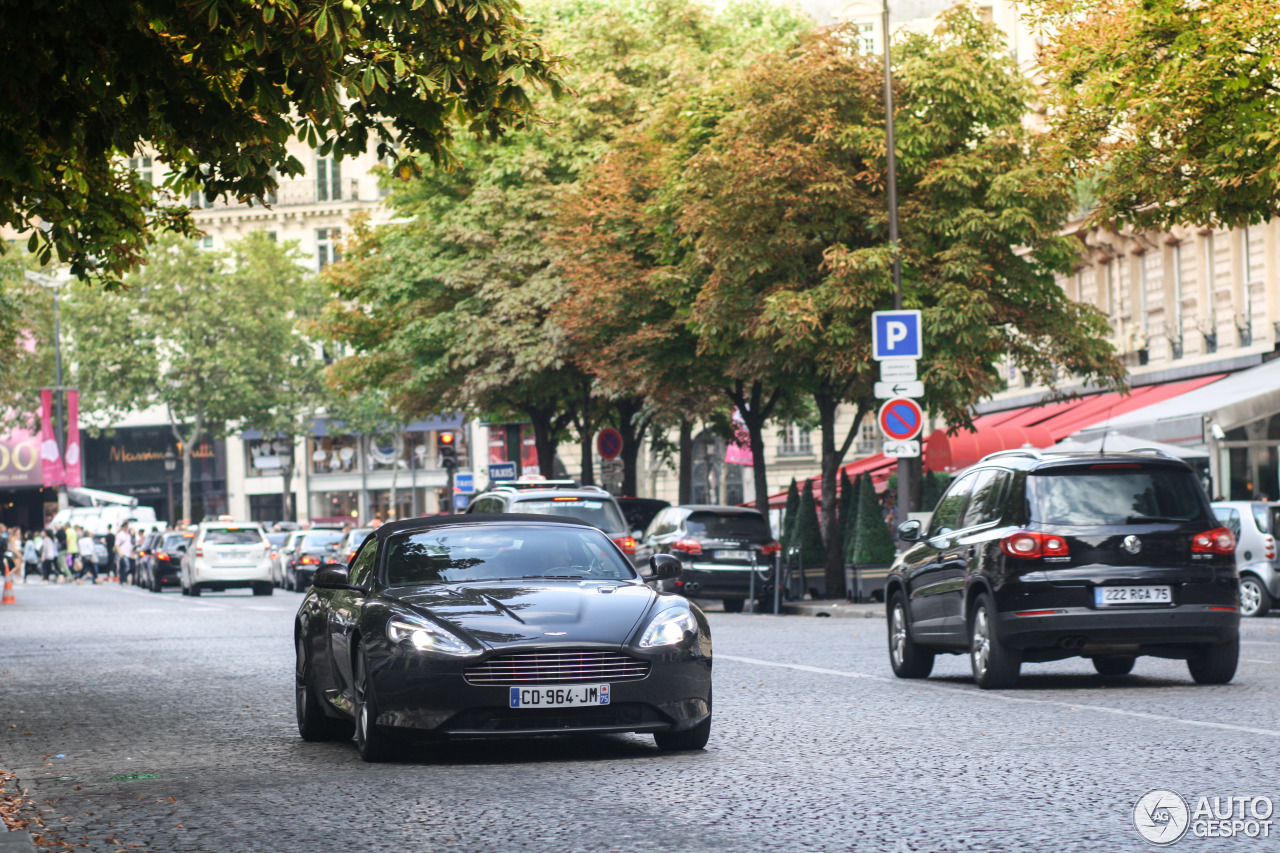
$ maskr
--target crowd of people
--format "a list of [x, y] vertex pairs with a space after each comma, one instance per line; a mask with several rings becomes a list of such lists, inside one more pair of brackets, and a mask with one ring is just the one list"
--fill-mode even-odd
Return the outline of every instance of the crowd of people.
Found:
[[0, 523], [0, 550], [5, 574], [16, 577], [20, 573], [24, 583], [38, 577], [43, 584], [67, 582], [98, 584], [100, 580], [126, 583], [134, 567], [134, 552], [139, 538], [126, 522], [116, 531], [108, 524], [105, 533], [99, 536], [79, 525], [51, 525], [40, 531], [9, 528]]

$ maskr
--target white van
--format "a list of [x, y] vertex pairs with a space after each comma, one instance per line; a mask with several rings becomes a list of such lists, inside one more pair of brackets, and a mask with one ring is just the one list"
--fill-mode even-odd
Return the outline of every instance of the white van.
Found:
[[68, 525], [79, 526], [90, 531], [96, 536], [106, 535], [108, 525], [113, 533], [118, 531], [124, 523], [128, 523], [137, 530], [148, 530], [163, 529], [163, 525], [157, 521], [154, 509], [146, 506], [134, 506], [106, 505], [108, 506], [76, 507], [60, 510], [53, 518], [53, 525]]

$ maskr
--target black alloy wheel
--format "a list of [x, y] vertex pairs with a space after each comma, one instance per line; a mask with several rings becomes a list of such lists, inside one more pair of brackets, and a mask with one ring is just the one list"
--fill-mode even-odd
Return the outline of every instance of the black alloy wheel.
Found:
[[969, 620], [970, 660], [975, 683], [982, 689], [1000, 689], [1012, 687], [1016, 682], [1020, 673], [1021, 660], [1017, 651], [1004, 645], [999, 638], [996, 617], [997, 612], [991, 594], [983, 591], [976, 600], [974, 608]]
[[1272, 599], [1267, 589], [1260, 579], [1253, 575], [1243, 575], [1240, 579], [1239, 589], [1241, 609], [1241, 615], [1245, 617], [1262, 617], [1268, 613], [1272, 605]]
[[688, 730], [672, 732], [654, 732], [655, 745], [662, 751], [691, 751], [704, 749], [708, 741], [711, 729], [712, 692], [709, 688], [708, 697], [708, 716], [701, 723]]
[[379, 711], [370, 679], [363, 649], [357, 646], [354, 656], [354, 677], [356, 697], [355, 710], [355, 739], [358, 752], [363, 760], [370, 763], [384, 762], [391, 759], [395, 744], [393, 736], [376, 723]]
[[911, 638], [903, 593], [894, 591], [888, 610], [888, 637], [891, 666], [895, 675], [900, 678], [925, 678], [931, 673], [935, 660], [935, 653], [926, 649]]
[[202, 592], [200, 585], [197, 583], [192, 583], [189, 588], [188, 595], [194, 597], [199, 597]]
[[297, 664], [295, 674], [295, 709], [299, 734], [305, 740], [313, 742], [323, 742], [348, 740], [354, 732], [354, 723], [348, 720], [336, 719], [326, 715], [313, 688], [310, 667], [303, 641], [299, 638], [296, 643], [297, 651]]
[[161, 593], [163, 589], [163, 586], [158, 576], [154, 575], [151, 577], [150, 590], [154, 593]]
[[1194, 681], [1201, 685], [1226, 684], [1232, 680], [1238, 665], [1240, 641], [1238, 637], [1225, 644], [1207, 646], [1198, 653], [1187, 660], [1188, 669]]
[[1136, 660], [1135, 656], [1114, 656], [1110, 657], [1094, 657], [1092, 661], [1096, 671], [1102, 676], [1119, 676], [1129, 674], [1134, 667]]

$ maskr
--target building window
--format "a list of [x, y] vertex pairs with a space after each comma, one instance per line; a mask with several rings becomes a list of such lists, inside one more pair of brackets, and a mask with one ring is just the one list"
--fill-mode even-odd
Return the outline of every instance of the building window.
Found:
[[780, 439], [779, 456], [799, 456], [812, 455], [813, 451], [811, 443], [810, 429], [797, 424], [791, 423], [785, 425], [780, 432]]
[[855, 24], [856, 29], [855, 38], [859, 51], [865, 55], [873, 55], [877, 53], [874, 23], [868, 22], [864, 23], [860, 22]]
[[308, 454], [312, 467], [312, 473], [317, 475], [347, 473], [358, 471], [359, 460], [357, 437], [350, 435], [314, 437], [308, 440]]
[[200, 237], [195, 238], [196, 245], [199, 249], [208, 251], [214, 249], [214, 240], [212, 235], [207, 234]]
[[289, 440], [282, 438], [245, 441], [247, 457], [247, 476], [251, 477], [280, 475], [284, 465], [291, 462], [292, 446]]
[[318, 157], [316, 161], [317, 179], [317, 201], [336, 201], [342, 199], [340, 161], [330, 157]]
[[316, 249], [317, 269], [321, 270], [329, 264], [340, 260], [340, 253], [338, 249], [338, 243], [340, 236], [340, 228], [322, 228], [316, 230]]
[[[855, 455], [862, 456], [871, 455], [880, 451], [879, 434], [878, 426], [874, 423], [865, 423], [861, 426], [855, 446]], [[1010, 364], [1009, 373], [1011, 381], [1015, 374], [1012, 364]]]
[[136, 172], [141, 180], [149, 184], [153, 184], [153, 161], [151, 157], [146, 156], [128, 158], [129, 168]]
[[367, 455], [370, 471], [409, 470], [409, 450], [407, 436], [400, 434], [384, 434], [376, 436], [367, 436]]

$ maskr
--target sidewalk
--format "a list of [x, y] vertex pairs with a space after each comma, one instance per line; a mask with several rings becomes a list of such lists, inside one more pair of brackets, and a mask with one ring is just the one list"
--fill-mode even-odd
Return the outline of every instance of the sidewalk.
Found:
[[807, 600], [782, 603], [781, 608], [783, 615], [796, 615], [817, 617], [846, 618], [886, 618], [885, 604], [879, 603], [856, 604], [841, 600]]

